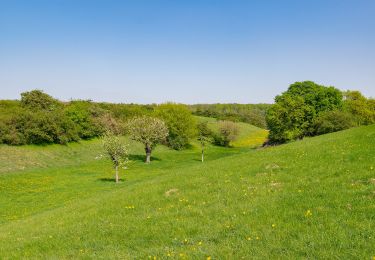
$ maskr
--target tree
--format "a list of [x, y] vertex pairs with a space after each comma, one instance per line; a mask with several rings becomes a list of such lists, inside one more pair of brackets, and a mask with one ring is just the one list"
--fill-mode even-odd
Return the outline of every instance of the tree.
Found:
[[168, 145], [174, 149], [180, 150], [186, 147], [189, 143], [189, 139], [195, 136], [196, 124], [195, 120], [190, 111], [185, 105], [179, 104], [170, 103], [166, 103], [156, 107], [155, 112], [156, 117], [161, 118], [165, 123], [168, 128], [169, 134], [167, 138]]
[[206, 143], [210, 142], [211, 140], [211, 135], [212, 135], [211, 131], [208, 127], [208, 123], [207, 121], [203, 121], [197, 124], [198, 131], [198, 135], [197, 140], [200, 142], [201, 146], [201, 161], [204, 162], [204, 151]]
[[151, 153], [155, 146], [162, 141], [168, 136], [168, 129], [163, 121], [157, 118], [150, 117], [146, 116], [137, 117], [129, 121], [127, 125], [127, 130], [129, 134], [131, 139], [140, 142], [144, 144], [146, 155], [146, 163], [150, 163]]
[[111, 160], [115, 169], [115, 180], [117, 184], [119, 181], [119, 168], [125, 168], [129, 161], [128, 156], [128, 146], [121, 140], [119, 136], [113, 135], [112, 133], [108, 132], [102, 137], [103, 147]]
[[219, 135], [214, 139], [216, 139], [215, 142], [220, 145], [227, 147], [229, 147], [231, 142], [237, 139], [237, 138], [239, 131], [237, 124], [231, 121], [220, 121], [219, 124]]
[[368, 99], [361, 94], [361, 92], [357, 91], [347, 91], [343, 93], [344, 95], [344, 106], [345, 110], [349, 112], [353, 115], [356, 120], [358, 125], [366, 125], [370, 124], [375, 123], [375, 108], [374, 104], [375, 104], [373, 99]]
[[270, 143], [283, 143], [288, 141], [302, 138], [305, 136], [311, 136], [315, 134], [314, 129], [314, 120], [321, 113], [342, 108], [342, 93], [337, 89], [333, 87], [326, 87], [310, 81], [292, 83], [288, 89], [288, 90], [275, 98], [275, 104], [267, 111], [266, 120], [270, 133], [269, 137]]

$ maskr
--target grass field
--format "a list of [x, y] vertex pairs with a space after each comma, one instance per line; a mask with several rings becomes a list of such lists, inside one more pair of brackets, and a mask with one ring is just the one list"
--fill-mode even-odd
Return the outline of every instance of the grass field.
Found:
[[26, 147], [0, 146], [0, 259], [28, 258], [59, 259], [84, 258], [120, 259], [141, 258], [231, 259], [252, 258], [293, 259], [297, 258], [372, 259], [375, 254], [375, 125], [307, 139], [276, 147], [257, 149], [245, 147], [225, 148], [209, 146], [206, 152], [206, 162], [201, 164], [198, 146], [179, 152], [160, 146], [154, 151], [152, 165], [143, 164], [142, 146], [131, 144], [133, 163], [120, 184], [113, 183], [113, 171], [108, 161], [95, 158], [101, 153], [100, 142], [96, 140], [66, 146]]

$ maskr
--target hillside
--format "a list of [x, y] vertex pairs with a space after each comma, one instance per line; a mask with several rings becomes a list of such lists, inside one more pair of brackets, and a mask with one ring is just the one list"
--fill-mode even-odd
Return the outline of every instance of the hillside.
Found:
[[[260, 258], [323, 258], [368, 259], [374, 256], [375, 228], [375, 125], [321, 136], [266, 149], [208, 147], [205, 164], [199, 163], [199, 149], [196, 145], [187, 151], [178, 152], [159, 146], [155, 152], [152, 165], [142, 164], [142, 147], [134, 146], [132, 158], [134, 162], [126, 173], [125, 180], [117, 185], [112, 180], [112, 169], [107, 161], [94, 158], [100, 152], [98, 140], [63, 146], [33, 147], [14, 147], [0, 146], [1, 161], [0, 188], [0, 258], [154, 258], [178, 257], [183, 258]], [[31, 150], [35, 157], [27, 160], [36, 162], [24, 168], [13, 167], [14, 154], [8, 149], [16, 149], [22, 165], [26, 160], [22, 157]], [[38, 161], [49, 162], [39, 166]]]
[[[257, 127], [247, 123], [240, 122], [236, 122], [237, 127], [238, 125], [239, 133], [238, 138], [230, 144], [234, 147], [257, 147], [262, 145], [266, 140], [268, 135], [268, 131], [264, 129]], [[195, 116], [198, 121], [208, 121], [208, 127], [213, 131], [217, 132], [219, 129], [218, 120], [214, 118]]]

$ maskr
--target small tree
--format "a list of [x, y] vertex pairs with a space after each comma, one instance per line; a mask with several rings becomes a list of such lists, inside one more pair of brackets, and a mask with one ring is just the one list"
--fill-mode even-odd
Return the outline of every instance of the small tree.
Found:
[[228, 147], [232, 141], [236, 140], [239, 132], [238, 126], [233, 122], [231, 121], [221, 121], [219, 124], [219, 132], [221, 140], [221, 145]]
[[201, 145], [201, 161], [204, 162], [204, 152], [206, 143], [210, 142], [211, 140], [211, 134], [212, 134], [209, 128], [208, 129], [208, 125], [207, 121], [203, 121], [203, 122], [198, 123], [197, 127], [198, 129], [198, 138], [197, 138]]
[[103, 143], [103, 147], [111, 160], [114, 166], [115, 170], [115, 180], [117, 184], [119, 181], [119, 173], [118, 175], [119, 168], [125, 168], [129, 161], [128, 156], [128, 146], [117, 136], [109, 132], [107, 132], [102, 138]]
[[131, 139], [139, 142], [143, 143], [145, 147], [146, 157], [146, 163], [150, 163], [151, 159], [151, 153], [153, 148], [159, 143], [164, 140], [168, 135], [168, 129], [163, 121], [157, 118], [145, 116], [142, 117], [138, 117], [133, 119], [128, 122], [127, 129]]

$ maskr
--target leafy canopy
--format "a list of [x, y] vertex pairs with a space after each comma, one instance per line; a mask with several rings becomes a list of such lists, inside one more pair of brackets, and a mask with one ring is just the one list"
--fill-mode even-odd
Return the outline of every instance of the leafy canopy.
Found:
[[275, 98], [275, 104], [267, 111], [266, 120], [270, 133], [269, 137], [271, 143], [281, 143], [313, 135], [315, 132], [313, 126], [314, 120], [320, 113], [342, 108], [343, 102], [343, 97], [341, 92], [337, 89], [333, 87], [326, 87], [315, 83], [311, 81], [306, 81], [302, 82], [297, 82], [291, 85], [288, 90]]
[[157, 144], [164, 140], [168, 135], [168, 130], [164, 122], [160, 119], [147, 116], [143, 116], [141, 117], [137, 117], [130, 120], [127, 124], [127, 131], [129, 134], [131, 139], [142, 143], [148, 147], [153, 147]]
[[167, 138], [168, 145], [174, 149], [179, 150], [185, 148], [189, 143], [189, 139], [195, 136], [196, 130], [196, 123], [194, 118], [189, 110], [186, 105], [170, 103], [166, 103], [158, 106], [155, 109], [155, 115], [163, 120], [166, 124], [168, 128], [169, 134]]

